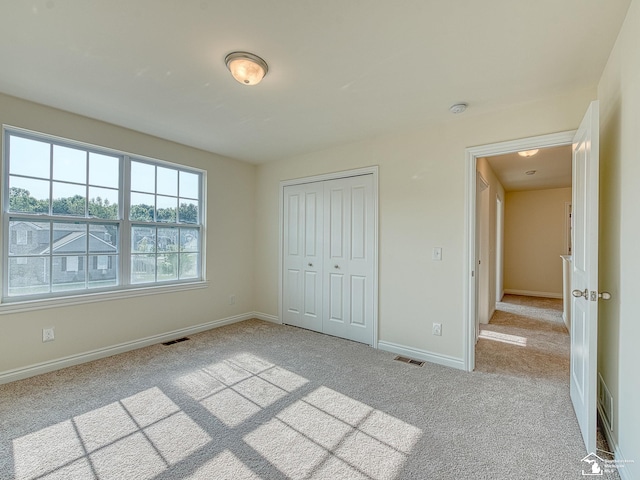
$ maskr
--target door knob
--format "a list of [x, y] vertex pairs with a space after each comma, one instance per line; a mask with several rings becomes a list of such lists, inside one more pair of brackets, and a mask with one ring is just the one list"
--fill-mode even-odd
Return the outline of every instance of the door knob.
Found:
[[598, 294], [598, 297], [604, 300], [608, 300], [611, 299], [611, 294], [608, 292], [602, 292]]
[[334, 268], [336, 269], [340, 269], [340, 266], [339, 265], [335, 265]]
[[313, 267], [313, 264], [312, 263], [308, 263], [309, 268], [310, 267]]
[[589, 292], [587, 288], [583, 291], [577, 289], [572, 291], [572, 295], [577, 298], [583, 297], [588, 299]]

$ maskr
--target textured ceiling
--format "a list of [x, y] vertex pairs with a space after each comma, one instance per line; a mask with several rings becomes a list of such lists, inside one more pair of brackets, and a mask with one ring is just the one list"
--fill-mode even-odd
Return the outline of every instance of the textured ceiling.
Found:
[[[460, 100], [470, 103], [469, 115], [597, 84], [630, 0], [450, 0], [405, 0], [398, 2], [371, 0], [5, 0], [0, 3], [0, 92], [70, 111], [252, 163], [266, 162], [395, 131], [414, 129], [452, 118], [447, 107]], [[254, 88], [235, 83], [224, 65], [224, 55], [235, 50], [247, 50], [264, 58], [271, 67], [263, 82]]]

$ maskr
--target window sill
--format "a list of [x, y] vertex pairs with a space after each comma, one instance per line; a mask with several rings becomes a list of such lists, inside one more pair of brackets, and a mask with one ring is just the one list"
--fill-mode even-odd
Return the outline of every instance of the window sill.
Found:
[[199, 281], [186, 283], [157, 286], [134, 287], [121, 290], [105, 292], [82, 294], [61, 298], [30, 300], [11, 302], [0, 304], [0, 315], [25, 312], [30, 311], [60, 307], [64, 307], [106, 301], [132, 298], [136, 297], [170, 293], [208, 288], [209, 281]]

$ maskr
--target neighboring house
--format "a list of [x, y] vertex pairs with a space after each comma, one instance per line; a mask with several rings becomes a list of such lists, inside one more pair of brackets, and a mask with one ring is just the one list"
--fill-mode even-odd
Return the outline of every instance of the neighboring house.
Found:
[[[47, 285], [51, 278], [53, 285], [67, 284], [88, 281], [112, 280], [116, 278], [117, 270], [116, 261], [117, 247], [111, 243], [112, 237], [106, 226], [92, 225], [87, 239], [87, 226], [82, 224], [62, 223], [55, 223], [52, 234], [49, 222], [38, 222], [21, 221], [13, 223], [10, 237], [10, 255], [16, 259], [16, 266], [21, 265], [20, 276], [13, 276], [13, 286], [17, 287], [38, 284]], [[47, 264], [51, 260], [50, 274]]]

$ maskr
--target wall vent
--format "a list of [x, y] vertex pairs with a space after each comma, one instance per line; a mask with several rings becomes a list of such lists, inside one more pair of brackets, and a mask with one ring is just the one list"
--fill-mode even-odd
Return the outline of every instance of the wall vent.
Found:
[[165, 342], [164, 342], [161, 344], [167, 346], [171, 345], [189, 340], [189, 338], [187, 337], [183, 337], [171, 341]]
[[599, 372], [598, 374], [598, 403], [600, 407], [601, 416], [604, 423], [609, 432], [613, 432], [613, 398], [604, 381]]
[[425, 362], [424, 361], [420, 361], [406, 357], [401, 356], [397, 356], [393, 359], [404, 363], [406, 363], [422, 367], [423, 366]]

